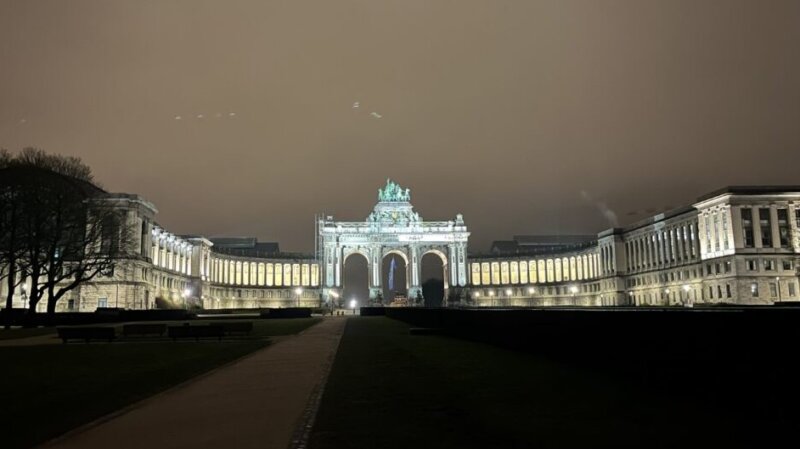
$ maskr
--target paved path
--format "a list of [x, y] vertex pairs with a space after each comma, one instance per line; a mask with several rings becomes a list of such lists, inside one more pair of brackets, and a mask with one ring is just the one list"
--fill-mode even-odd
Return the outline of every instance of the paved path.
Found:
[[286, 339], [199, 379], [146, 400], [127, 412], [83, 431], [76, 432], [45, 447], [52, 448], [108, 449], [139, 448], [155, 449], [168, 448], [287, 448], [313, 393], [320, 385], [336, 352], [347, 319], [330, 317], [295, 337]]

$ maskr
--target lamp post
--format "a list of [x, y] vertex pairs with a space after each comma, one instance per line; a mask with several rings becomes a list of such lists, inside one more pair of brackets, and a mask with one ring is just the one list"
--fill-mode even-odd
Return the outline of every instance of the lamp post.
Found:
[[686, 295], [685, 303], [686, 307], [693, 307], [693, 304], [690, 298], [690, 293], [689, 293], [691, 289], [689, 285], [683, 285], [683, 287], [682, 288]]
[[184, 309], [188, 309], [187, 303], [187, 299], [190, 297], [191, 293], [191, 289], [187, 287], [188, 288], [185, 288], [182, 294], [184, 305]]
[[491, 299], [490, 302], [490, 306], [493, 307], [494, 307], [494, 294], [495, 294], [493, 290], [490, 290], [489, 293], [488, 293]]
[[330, 291], [328, 300], [330, 309], [331, 315], [333, 315], [334, 307], [334, 302], [339, 298], [339, 294], [338, 293], [334, 291]]
[[303, 292], [303, 289], [300, 287], [296, 287], [298, 288], [295, 288], [294, 292], [296, 296], [296, 306], [299, 307], [300, 307], [300, 298]]
[[782, 302], [781, 296], [781, 292], [780, 279], [777, 275], [775, 278], [776, 282], [776, 287], [778, 299], [778, 302]]
[[355, 315], [355, 310], [357, 306], [358, 303], [356, 299], [354, 297], [350, 302], [350, 306], [353, 312], [353, 315]]
[[532, 305], [533, 296], [536, 292], [535, 288], [533, 287], [528, 287], [528, 291], [529, 297], [528, 302], [528, 306], [531, 307]]

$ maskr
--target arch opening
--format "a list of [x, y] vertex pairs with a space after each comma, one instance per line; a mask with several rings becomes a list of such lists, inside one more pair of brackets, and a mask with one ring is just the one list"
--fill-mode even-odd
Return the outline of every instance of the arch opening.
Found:
[[438, 251], [433, 250], [425, 253], [421, 259], [421, 277], [420, 275], [422, 293], [425, 307], [442, 307], [445, 303], [445, 298], [447, 282], [446, 269], [446, 259], [443, 254]]
[[348, 308], [352, 300], [355, 300], [359, 306], [368, 304], [369, 298], [369, 263], [366, 255], [359, 252], [353, 252], [345, 257], [343, 261], [342, 293], [336, 301], [336, 306], [341, 307]]
[[[407, 305], [408, 289], [408, 266], [406, 258], [404, 254], [398, 251], [390, 251], [384, 255], [382, 260], [381, 281], [383, 298], [381, 302], [385, 305], [393, 304], [397, 299], [397, 304], [402, 305]], [[401, 303], [406, 302], [406, 304]]]

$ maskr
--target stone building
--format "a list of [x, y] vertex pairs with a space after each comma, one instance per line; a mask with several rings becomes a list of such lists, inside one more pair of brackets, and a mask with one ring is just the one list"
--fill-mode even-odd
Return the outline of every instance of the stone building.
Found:
[[[112, 273], [80, 286], [59, 302], [58, 310], [91, 311], [104, 307], [143, 309], [159, 307], [202, 307], [208, 309], [305, 306], [316, 307], [338, 298], [343, 290], [345, 260], [357, 253], [367, 260], [371, 298], [380, 292], [383, 257], [395, 253], [405, 262], [408, 297], [420, 291], [420, 265], [423, 255], [431, 253], [442, 259], [444, 283], [450, 306], [687, 306], [718, 303], [769, 304], [800, 300], [797, 265], [800, 260], [800, 186], [730, 187], [700, 197], [693, 205], [663, 213], [623, 228], [606, 229], [594, 236], [517, 236], [513, 240], [496, 242], [488, 254], [468, 253], [469, 232], [460, 214], [450, 221], [424, 221], [410, 203], [410, 190], [389, 181], [379, 192], [377, 205], [364, 221], [344, 222], [328, 217], [318, 218], [315, 254], [282, 253], [275, 242], [259, 242], [253, 237], [211, 238], [170, 233], [156, 222], [157, 210], [153, 204], [133, 194], [108, 194], [105, 199], [118, 208], [137, 235], [127, 258], [119, 262]], [[14, 291], [14, 307], [24, 307], [29, 286], [23, 284]]]
[[800, 186], [733, 186], [700, 197], [693, 205], [663, 213], [623, 228], [604, 230], [594, 240], [560, 251], [526, 253], [518, 249], [514, 255], [496, 254], [470, 257], [470, 283], [465, 301], [478, 306], [548, 306], [553, 305], [580, 306], [601, 305], [666, 306], [723, 303], [748, 304], [768, 304], [799, 300], [797, 264], [800, 260]]

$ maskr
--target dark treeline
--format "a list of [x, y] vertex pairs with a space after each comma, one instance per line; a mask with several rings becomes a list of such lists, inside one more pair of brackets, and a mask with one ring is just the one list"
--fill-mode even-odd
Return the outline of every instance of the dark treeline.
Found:
[[21, 286], [27, 298], [27, 313], [34, 314], [40, 301], [46, 300], [48, 315], [55, 312], [57, 302], [68, 292], [100, 275], [111, 274], [116, 261], [128, 247], [132, 237], [122, 215], [106, 200], [106, 192], [93, 181], [90, 168], [76, 158], [48, 154], [38, 149], [27, 148], [15, 155], [0, 149], [0, 281], [5, 284], [5, 325], [9, 324], [14, 292]]

